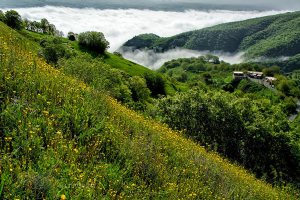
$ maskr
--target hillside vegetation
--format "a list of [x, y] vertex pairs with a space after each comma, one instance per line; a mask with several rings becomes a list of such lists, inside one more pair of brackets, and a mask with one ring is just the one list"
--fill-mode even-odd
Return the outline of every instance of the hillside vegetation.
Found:
[[[245, 52], [245, 57], [249, 59], [257, 59], [261, 57], [274, 58], [281, 57], [294, 57], [292, 59], [299, 57], [300, 51], [300, 12], [293, 12], [282, 14], [258, 18], [237, 22], [228, 23], [198, 30], [184, 33], [174, 36], [166, 38], [160, 38], [159, 36], [151, 34], [144, 34], [136, 37], [126, 42], [123, 46], [124, 49], [152, 49], [159, 52], [163, 52], [175, 48], [183, 48], [201, 51], [206, 50], [212, 51], [235, 52]], [[283, 66], [287, 68], [287, 71], [296, 66], [286, 66], [282, 63]], [[298, 69], [300, 66], [297, 65]]]
[[[79, 80], [68, 75], [48, 64], [36, 55], [35, 44], [0, 22], [0, 92], [1, 96], [0, 133], [0, 174], [1, 178], [0, 189], [0, 198], [5, 199], [56, 199], [63, 195], [70, 199], [97, 199], [101, 198], [112, 199], [122, 198], [133, 199], [246, 199], [298, 199], [297, 194], [289, 190], [274, 188], [262, 181], [256, 179], [246, 171], [237, 166], [232, 164], [213, 153], [207, 153], [204, 148], [185, 138], [179, 133], [172, 130], [161, 124], [143, 117], [119, 104], [116, 100], [106, 95], [104, 91], [90, 86]], [[104, 64], [96, 63], [104, 69], [108, 67]]]

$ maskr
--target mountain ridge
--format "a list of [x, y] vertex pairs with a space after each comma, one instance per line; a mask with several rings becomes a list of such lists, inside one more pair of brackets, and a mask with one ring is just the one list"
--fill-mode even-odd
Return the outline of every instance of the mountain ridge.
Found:
[[245, 20], [243, 21], [226, 23], [202, 29], [191, 31], [168, 37], [162, 37], [152, 34], [145, 34], [136, 36], [130, 40], [129, 40], [120, 48], [125, 50], [146, 49], [151, 49], [157, 52], [164, 52], [176, 48], [187, 49], [201, 51], [218, 51], [235, 53], [238, 52], [244, 52], [247, 59], [253, 59], [261, 57], [268, 57], [272, 58], [283, 57], [292, 57], [300, 54], [300, 13], [299, 11], [293, 12]]

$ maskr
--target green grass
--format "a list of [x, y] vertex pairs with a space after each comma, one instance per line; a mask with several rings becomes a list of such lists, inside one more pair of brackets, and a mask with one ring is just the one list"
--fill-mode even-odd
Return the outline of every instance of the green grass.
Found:
[[106, 54], [108, 55], [104, 57], [103, 61], [111, 66], [115, 67], [114, 68], [122, 70], [126, 72], [132, 76], [141, 76], [145, 74], [146, 73], [153, 73], [153, 71], [147, 68], [130, 61], [113, 54], [109, 53]]

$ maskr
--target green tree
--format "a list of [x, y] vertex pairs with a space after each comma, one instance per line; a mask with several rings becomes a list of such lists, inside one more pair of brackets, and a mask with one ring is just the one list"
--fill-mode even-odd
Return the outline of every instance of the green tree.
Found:
[[40, 25], [43, 33], [46, 34], [44, 33], [49, 33], [50, 28], [50, 24], [47, 19], [43, 18], [44, 19], [41, 19]]
[[137, 76], [134, 76], [129, 79], [129, 83], [132, 94], [132, 97], [133, 101], [138, 102], [136, 101], [144, 102], [149, 98], [151, 93], [147, 86], [145, 79], [142, 78]]
[[160, 95], [164, 95], [166, 94], [165, 89], [165, 80], [163, 78], [160, 74], [151, 73], [147, 73], [144, 75], [145, 81], [146, 79], [147, 86], [151, 91], [151, 95], [155, 97], [158, 97]]
[[67, 37], [69, 37], [67, 38], [71, 41], [75, 41], [76, 39], [76, 34], [72, 32], [69, 32]]
[[0, 10], [0, 21], [5, 22], [5, 13], [4, 15], [3, 11]]
[[58, 37], [51, 37], [47, 39], [43, 39], [40, 43], [41, 48], [42, 47], [39, 53], [47, 62], [48, 63], [57, 66], [58, 60], [61, 58], [70, 58], [74, 53], [72, 50], [64, 45], [62, 39]]
[[86, 32], [79, 34], [78, 39], [80, 45], [94, 51], [96, 51], [102, 54], [109, 48], [109, 42], [105, 39], [104, 34], [100, 32], [90, 31], [88, 32]]
[[195, 140], [210, 149], [217, 151], [228, 158], [238, 162], [254, 172], [259, 177], [263, 177], [272, 183], [283, 180], [294, 181], [299, 181], [300, 166], [299, 158], [294, 155], [299, 154], [300, 148], [291, 150], [291, 143], [294, 141], [300, 142], [297, 138], [289, 133], [290, 129], [289, 123], [280, 106], [272, 106], [270, 101], [258, 100], [254, 101], [248, 98], [237, 99], [233, 95], [222, 92], [214, 91], [192, 90], [187, 93], [179, 93], [172, 97], [163, 98], [158, 101], [157, 108], [157, 117], [174, 129], [181, 130], [189, 137]]
[[276, 66], [272, 66], [274, 67], [271, 67], [263, 69], [263, 72], [265, 76], [272, 76], [272, 77], [278, 74], [280, 74], [280, 67]]
[[22, 29], [22, 19], [18, 12], [17, 12], [14, 10], [10, 10], [5, 13], [5, 23], [12, 28], [18, 30]]

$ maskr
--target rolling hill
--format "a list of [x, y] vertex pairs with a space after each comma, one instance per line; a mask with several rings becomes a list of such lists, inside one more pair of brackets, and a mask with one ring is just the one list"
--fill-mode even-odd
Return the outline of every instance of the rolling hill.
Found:
[[[291, 191], [277, 188], [257, 179], [242, 168], [231, 163], [214, 153], [209, 153], [202, 147], [178, 133], [155, 121], [148, 119], [125, 107], [102, 91], [85, 83], [81, 80], [54, 68], [36, 55], [36, 44], [0, 22], [0, 67], [1, 71], [0, 86], [1, 101], [0, 118], [0, 151], [1, 155], [0, 164], [0, 199], [20, 199], [25, 197], [29, 199], [57, 199], [62, 195], [70, 199], [116, 199], [120, 198], [137, 199], [272, 199], [298, 199]], [[104, 62], [101, 67], [108, 68]]]
[[288, 57], [292, 59], [299, 57], [300, 51], [300, 11], [258, 18], [237, 22], [228, 23], [215, 26], [194, 31], [183, 33], [172, 37], [162, 38], [153, 34], [145, 34], [137, 36], [126, 42], [122, 47], [124, 50], [129, 49], [152, 49], [157, 52], [163, 52], [171, 49], [178, 48], [188, 49], [201, 51], [208, 50], [213, 52], [216, 51], [236, 53], [237, 52], [245, 52], [244, 57], [248, 59], [256, 59], [264, 57], [271, 58], [279, 58]]

